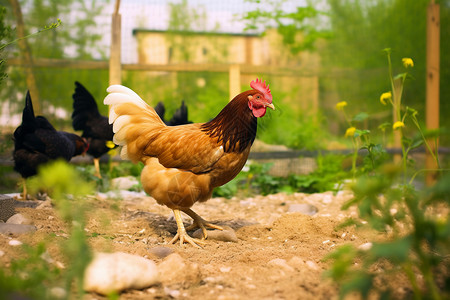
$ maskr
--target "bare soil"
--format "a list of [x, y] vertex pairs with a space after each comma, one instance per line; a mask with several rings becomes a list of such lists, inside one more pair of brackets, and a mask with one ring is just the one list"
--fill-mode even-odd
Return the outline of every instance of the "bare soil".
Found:
[[[171, 210], [157, 204], [152, 198], [140, 193], [126, 193], [118, 198], [103, 194], [89, 197], [90, 210], [86, 230], [92, 248], [96, 251], [121, 251], [152, 259], [158, 264], [164, 259], [152, 254], [151, 248], [164, 246], [181, 255], [190, 266], [196, 265], [199, 271], [195, 279], [169, 284], [163, 284], [142, 290], [130, 290], [122, 293], [119, 299], [167, 299], [171, 298], [186, 299], [338, 299], [338, 288], [323, 275], [329, 264], [322, 259], [338, 246], [348, 243], [358, 246], [367, 242], [372, 238], [368, 233], [357, 232], [352, 228], [335, 230], [336, 225], [350, 215], [356, 214], [354, 210], [341, 211], [340, 206], [352, 196], [350, 192], [344, 191], [336, 195], [331, 192], [311, 195], [298, 193], [293, 195], [281, 194], [234, 199], [214, 198], [206, 202], [194, 205], [193, 210], [205, 219], [234, 229], [238, 238], [238, 242], [228, 242], [209, 240], [201, 250], [186, 244], [182, 248], [179, 244], [167, 245], [177, 230]], [[12, 238], [34, 245], [45, 239], [50, 239], [48, 253], [57, 261], [67, 264], [59, 253], [58, 241], [67, 238], [67, 229], [52, 206], [43, 209], [21, 208], [16, 209], [30, 220], [38, 229], [35, 233], [17, 236], [0, 235], [0, 249], [5, 253], [0, 258], [0, 263], [7, 267], [11, 260], [19, 255], [18, 249], [7, 244]], [[290, 205], [300, 203], [313, 204], [319, 211], [313, 216], [288, 212]], [[281, 266], [273, 263], [273, 259], [283, 259], [287, 264]], [[86, 299], [104, 299], [100, 295], [89, 294]], [[190, 224], [190, 219], [186, 217], [186, 224]]]

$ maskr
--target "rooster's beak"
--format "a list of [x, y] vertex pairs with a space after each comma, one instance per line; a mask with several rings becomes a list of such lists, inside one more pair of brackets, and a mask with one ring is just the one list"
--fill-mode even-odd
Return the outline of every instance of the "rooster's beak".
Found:
[[266, 107], [269, 107], [273, 110], [275, 110], [275, 106], [271, 103], [271, 104], [266, 105]]

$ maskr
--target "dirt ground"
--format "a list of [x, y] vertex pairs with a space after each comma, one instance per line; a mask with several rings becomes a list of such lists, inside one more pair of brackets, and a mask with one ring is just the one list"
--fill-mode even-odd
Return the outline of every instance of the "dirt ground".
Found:
[[[122, 293], [120, 299], [281, 299], [338, 299], [338, 289], [323, 273], [329, 265], [321, 260], [335, 248], [346, 243], [352, 243], [358, 246], [369, 241], [368, 236], [350, 229], [335, 231], [335, 227], [355, 210], [341, 211], [340, 206], [351, 197], [351, 192], [343, 191], [336, 194], [330, 193], [308, 195], [299, 193], [291, 195], [281, 194], [234, 199], [214, 198], [206, 202], [194, 205], [193, 210], [205, 219], [234, 229], [238, 238], [238, 242], [228, 242], [209, 240], [201, 250], [186, 244], [183, 248], [179, 244], [167, 245], [177, 230], [170, 209], [159, 205], [151, 198], [141, 193], [124, 192], [120, 195], [100, 194], [89, 197], [90, 211], [86, 231], [93, 249], [97, 251], [120, 251], [139, 255], [153, 260], [158, 264], [164, 259], [153, 254], [151, 248], [164, 246], [175, 251], [191, 266], [197, 266], [198, 272], [195, 279], [169, 285], [163, 284], [142, 290], [130, 290]], [[49, 236], [61, 239], [67, 237], [66, 228], [52, 207], [41, 209], [21, 208], [16, 209], [30, 220], [38, 228], [35, 233], [15, 237], [0, 235], [0, 248], [5, 253], [0, 258], [2, 264], [8, 265], [10, 260], [17, 255], [17, 250], [7, 244], [13, 237], [25, 243], [36, 244]], [[318, 212], [312, 216], [288, 211], [292, 204], [306, 203], [315, 206]], [[57, 243], [51, 243], [47, 252], [58, 261]], [[86, 299], [104, 299], [100, 295], [89, 294]], [[285, 260], [286, 264], [278, 265], [279, 260]], [[190, 224], [187, 216], [185, 224]]]

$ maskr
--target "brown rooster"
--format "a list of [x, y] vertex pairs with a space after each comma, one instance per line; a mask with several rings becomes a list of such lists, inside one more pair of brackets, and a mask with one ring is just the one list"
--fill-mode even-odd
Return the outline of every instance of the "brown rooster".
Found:
[[[247, 160], [257, 129], [257, 118], [265, 115], [267, 106], [275, 110], [269, 86], [259, 79], [250, 83], [251, 89], [240, 94], [227, 104], [215, 118], [206, 123], [198, 123], [176, 126], [166, 126], [152, 107], [146, 103], [133, 91], [123, 86], [117, 85], [110, 86], [107, 90], [110, 94], [105, 98], [104, 103], [110, 106], [109, 122], [113, 123], [114, 143], [122, 146], [121, 153], [122, 159], [129, 159], [135, 163], [142, 161], [145, 166], [141, 174], [141, 180], [144, 190], [160, 204], [165, 205], [173, 210], [178, 229], [177, 233], [170, 243], [174, 243], [179, 239], [181, 246], [185, 241], [197, 247], [208, 237], [206, 228], [223, 229], [219, 226], [206, 222], [190, 208], [198, 201], [203, 202], [211, 197], [213, 189], [230, 181], [240, 172]], [[203, 234], [202, 240], [197, 240], [190, 237], [185, 230], [200, 228]], [[182, 223], [181, 210], [193, 219], [193, 224], [186, 229]]]

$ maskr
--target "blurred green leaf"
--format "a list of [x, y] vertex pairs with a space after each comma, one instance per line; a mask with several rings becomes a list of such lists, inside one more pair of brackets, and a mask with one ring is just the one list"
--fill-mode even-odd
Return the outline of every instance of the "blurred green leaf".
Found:
[[361, 113], [357, 113], [353, 118], [352, 121], [358, 122], [362, 122], [368, 119], [369, 118], [369, 114], [365, 112], [359, 112]]
[[373, 243], [372, 247], [370, 250], [370, 254], [373, 255], [375, 259], [387, 259], [396, 264], [400, 264], [406, 261], [409, 257], [412, 240], [411, 236], [405, 236], [407, 237], [397, 239], [389, 242], [379, 243]]

